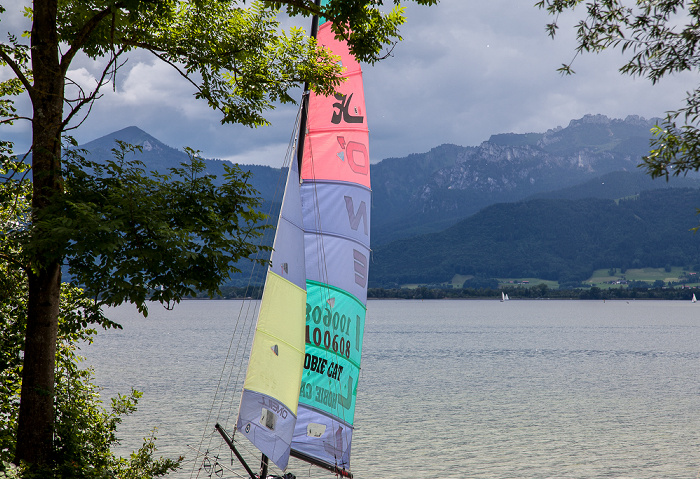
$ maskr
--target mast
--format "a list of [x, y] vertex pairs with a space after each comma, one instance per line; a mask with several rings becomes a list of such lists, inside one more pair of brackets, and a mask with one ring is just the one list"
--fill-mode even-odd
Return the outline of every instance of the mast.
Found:
[[[309, 84], [307, 80], [304, 85], [302, 100], [302, 108], [298, 133], [297, 154], [297, 161], [298, 171], [301, 172], [302, 166], [304, 147], [305, 132], [307, 123], [308, 115], [309, 93]], [[318, 15], [314, 15], [312, 19], [312, 23], [310, 35], [313, 38], [317, 38], [319, 20]], [[321, 4], [321, 0], [316, 0], [315, 5], [319, 8]]]
[[[298, 171], [301, 171], [301, 168], [303, 156], [303, 150], [306, 126], [307, 122], [308, 98], [309, 85], [307, 80], [304, 85], [304, 91], [302, 101], [302, 108], [300, 120], [300, 124], [298, 134], [298, 142], [297, 161]], [[264, 479], [268, 476], [269, 457], [264, 453], [262, 453], [260, 466], [259, 479]], [[311, 38], [316, 38], [318, 30], [318, 16], [314, 15], [312, 19], [311, 34]], [[316, 0], [315, 5], [320, 8], [321, 0]]]

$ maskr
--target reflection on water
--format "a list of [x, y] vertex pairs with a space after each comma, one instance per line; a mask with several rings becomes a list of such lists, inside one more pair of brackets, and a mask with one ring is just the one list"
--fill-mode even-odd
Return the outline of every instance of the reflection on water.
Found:
[[[641, 301], [598, 302], [570, 301], [387, 301], [369, 301], [351, 466], [357, 478], [629, 478], [696, 478], [700, 472], [700, 305], [683, 302]], [[168, 312], [154, 305], [147, 319], [139, 318], [131, 307], [112, 309], [109, 316], [124, 325], [124, 331], [100, 332], [94, 345], [84, 351], [97, 372], [97, 380], [108, 397], [133, 387], [144, 392], [138, 413], [122, 424], [123, 455], [137, 447], [150, 428], [157, 425], [159, 450], [169, 456], [192, 454], [187, 445], [198, 445], [211, 410], [213, 397], [231, 341], [231, 332], [242, 303], [235, 301], [189, 301]], [[296, 467], [297, 477], [309, 476], [310, 466]], [[181, 476], [189, 477], [189, 468]]]

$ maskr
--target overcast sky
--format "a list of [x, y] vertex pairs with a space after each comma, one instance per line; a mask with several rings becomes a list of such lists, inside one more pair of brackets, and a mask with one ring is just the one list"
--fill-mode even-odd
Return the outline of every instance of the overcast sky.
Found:
[[[647, 80], [627, 77], [617, 71], [623, 61], [619, 52], [579, 57], [574, 64], [577, 75], [564, 77], [555, 70], [574, 56], [574, 15], [560, 19], [560, 34], [554, 41], [547, 36], [544, 28], [551, 18], [533, 6], [535, 0], [443, 0], [436, 6], [426, 8], [407, 3], [407, 22], [401, 30], [405, 40], [394, 48], [393, 56], [374, 66], [363, 67], [372, 162], [423, 152], [444, 143], [473, 147], [497, 133], [543, 132], [588, 114], [602, 114], [619, 119], [634, 114], [649, 118], [663, 115], [666, 110], [678, 108], [697, 80], [693, 75], [668, 78], [653, 87]], [[220, 124], [218, 116], [202, 101], [194, 100], [191, 87], [169, 67], [144, 54], [131, 58], [121, 71], [115, 91], [106, 87], [87, 120], [72, 134], [82, 143], [134, 124], [172, 147], [200, 149], [204, 157], [226, 159], [246, 164], [281, 165], [296, 114], [295, 106], [284, 106], [268, 114], [272, 127], [254, 129]], [[93, 84], [98, 67], [84, 60], [76, 63], [70, 77], [85, 86]], [[1, 136], [15, 140], [18, 153], [30, 143], [29, 125], [0, 130]], [[5, 28], [22, 17], [3, 17]]]

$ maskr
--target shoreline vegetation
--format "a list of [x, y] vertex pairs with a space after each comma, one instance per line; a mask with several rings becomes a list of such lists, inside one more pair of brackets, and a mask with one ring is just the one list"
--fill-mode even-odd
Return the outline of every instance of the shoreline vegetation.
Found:
[[[596, 270], [588, 280], [574, 284], [564, 284], [539, 278], [479, 278], [472, 276], [455, 275], [450, 282], [434, 284], [387, 285], [375, 287], [370, 286], [367, 291], [367, 299], [500, 299], [503, 292], [511, 299], [570, 299], [593, 300], [628, 300], [645, 299], [668, 300], [691, 300], [694, 294], [700, 299], [699, 265], [692, 267], [675, 267], [626, 269], [614, 268]], [[188, 299], [261, 299], [262, 287], [258, 285], [245, 287], [225, 286], [221, 288], [222, 294], [212, 298], [204, 293]]]
[[[642, 300], [646, 299], [665, 300], [682, 300], [691, 301], [693, 294], [700, 297], [700, 287], [666, 287], [621, 287], [602, 288], [595, 286], [587, 288], [569, 289], [553, 289], [543, 283], [530, 286], [508, 286], [500, 288], [456, 288], [439, 285], [433, 285], [408, 288], [368, 288], [368, 299], [492, 299], [497, 300], [501, 298], [501, 293], [507, 294], [510, 299], [570, 299], [593, 300]], [[262, 292], [262, 287], [222, 287], [222, 295], [211, 297], [203, 293], [188, 299], [260, 299]]]

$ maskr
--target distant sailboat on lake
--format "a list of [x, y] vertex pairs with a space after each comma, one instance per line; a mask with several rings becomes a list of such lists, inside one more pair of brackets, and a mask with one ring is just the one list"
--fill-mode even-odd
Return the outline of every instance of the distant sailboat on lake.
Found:
[[697, 301], [696, 296], [697, 295], [693, 294], [691, 302], [694, 303], [698, 302]]

